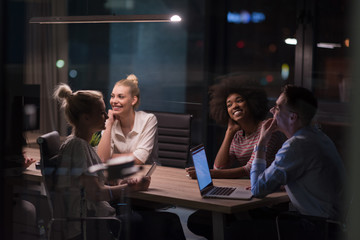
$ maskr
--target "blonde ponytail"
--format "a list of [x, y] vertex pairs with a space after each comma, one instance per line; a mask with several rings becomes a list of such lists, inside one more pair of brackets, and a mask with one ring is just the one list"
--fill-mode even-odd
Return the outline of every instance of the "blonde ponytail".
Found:
[[87, 114], [93, 112], [93, 105], [100, 103], [100, 100], [103, 100], [103, 96], [101, 92], [97, 91], [89, 90], [80, 90], [73, 93], [70, 87], [66, 84], [60, 84], [55, 88], [53, 96], [61, 105], [64, 110], [65, 116], [68, 122], [71, 126], [76, 127], [79, 121], [81, 114], [85, 113]]
[[133, 82], [137, 87], [138, 85], [138, 79], [134, 74], [130, 74], [129, 76], [128, 74], [127, 80], [129, 80], [133, 81]]

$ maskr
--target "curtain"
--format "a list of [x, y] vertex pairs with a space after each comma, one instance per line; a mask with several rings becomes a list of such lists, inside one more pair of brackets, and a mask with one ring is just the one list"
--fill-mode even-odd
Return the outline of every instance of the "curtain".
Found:
[[[40, 84], [40, 135], [51, 131], [56, 130], [63, 136], [67, 134], [67, 127], [63, 113], [59, 109], [57, 102], [52, 97], [53, 91], [56, 85], [60, 83], [67, 83], [68, 64], [68, 48], [67, 25], [62, 25], [34, 24], [26, 23], [26, 40], [25, 73], [25, 84]], [[62, 0], [36, 0], [27, 2], [27, 15], [29, 20], [32, 17], [55, 16], [62, 16], [66, 15], [66, 1]], [[65, 64], [62, 68], [56, 67], [56, 63], [59, 59], [64, 60]]]

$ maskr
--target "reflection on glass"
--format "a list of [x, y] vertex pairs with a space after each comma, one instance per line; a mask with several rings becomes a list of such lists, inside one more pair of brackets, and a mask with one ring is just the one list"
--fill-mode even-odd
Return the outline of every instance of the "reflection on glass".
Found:
[[324, 0], [320, 0], [317, 4], [317, 9], [314, 21], [315, 21], [314, 38], [318, 44], [315, 44], [314, 53], [313, 84], [314, 91], [320, 100], [331, 102], [346, 102], [348, 98], [351, 81], [351, 77], [349, 73], [349, 65], [350, 51], [348, 33], [347, 23], [349, 7], [346, 0], [331, 2]]
[[[289, 45], [283, 41], [296, 35], [296, 5], [289, 1], [272, 1], [271, 6], [266, 1], [262, 0], [254, 4], [242, 1], [229, 1], [227, 15], [226, 35], [223, 37], [226, 41], [225, 45], [226, 51], [225, 56], [226, 60], [225, 73], [233, 75], [236, 74], [242, 75], [243, 74], [255, 76], [265, 88], [270, 98], [277, 97], [283, 84], [288, 82], [292, 82], [294, 78], [293, 74], [295, 57], [295, 50], [294, 46]], [[288, 65], [287, 71], [283, 69], [283, 63]]]

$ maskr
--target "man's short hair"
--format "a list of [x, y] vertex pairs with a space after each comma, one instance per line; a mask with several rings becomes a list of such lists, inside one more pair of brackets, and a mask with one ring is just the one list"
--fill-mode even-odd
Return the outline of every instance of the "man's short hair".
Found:
[[318, 104], [317, 100], [311, 91], [303, 87], [296, 86], [288, 84], [283, 87], [282, 92], [284, 95], [286, 99], [286, 103], [289, 108], [293, 111], [298, 114], [303, 124], [306, 125], [310, 124], [317, 111]]

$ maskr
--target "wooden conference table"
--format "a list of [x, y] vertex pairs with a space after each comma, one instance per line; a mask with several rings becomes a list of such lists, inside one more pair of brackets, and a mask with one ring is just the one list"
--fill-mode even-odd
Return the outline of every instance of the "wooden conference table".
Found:
[[[250, 200], [204, 199], [200, 196], [200, 192], [196, 180], [188, 178], [184, 169], [174, 168], [170, 167], [158, 166], [153, 174], [151, 178], [151, 183], [148, 191], [132, 193], [131, 198], [153, 202], [169, 204], [186, 208], [207, 210], [212, 212], [213, 228], [213, 233], [214, 239], [224, 239], [224, 218], [225, 214], [230, 214], [265, 206], [268, 206], [289, 201], [288, 195], [284, 192], [273, 193], [262, 199], [253, 198]], [[239, 186], [246, 187], [250, 186], [250, 181], [247, 179], [214, 179], [215, 186]], [[40, 171], [35, 169], [34, 163], [24, 174], [28, 180], [35, 180], [42, 181], [42, 177]], [[39, 149], [25, 149], [28, 155], [39, 160]], [[141, 175], [145, 174], [150, 165], [145, 165], [142, 171], [135, 175]]]

